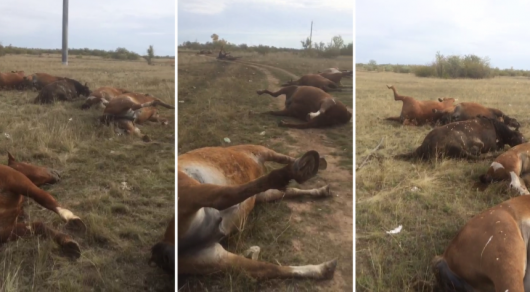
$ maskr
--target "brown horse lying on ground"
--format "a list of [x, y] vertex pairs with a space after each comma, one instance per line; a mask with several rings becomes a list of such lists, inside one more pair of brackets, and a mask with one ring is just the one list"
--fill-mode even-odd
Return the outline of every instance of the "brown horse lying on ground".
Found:
[[404, 96], [398, 94], [394, 86], [387, 85], [387, 89], [392, 89], [394, 93], [394, 98], [397, 102], [402, 100], [403, 104], [400, 117], [396, 117], [386, 118], [386, 120], [397, 121], [404, 125], [413, 125], [417, 126], [429, 123], [434, 123], [441, 118], [442, 114], [437, 113], [433, 110], [444, 111], [455, 108], [454, 107], [453, 103], [457, 100], [453, 98], [446, 98], [435, 101], [428, 100], [424, 101], [417, 100], [412, 97]]
[[106, 86], [104, 87], [100, 87], [92, 91], [87, 98], [85, 102], [81, 107], [81, 109], [88, 109], [94, 105], [98, 104], [103, 110], [110, 101], [110, 100], [122, 94], [128, 93], [132, 92], [125, 89]]
[[[281, 199], [285, 197], [310, 196], [329, 196], [328, 186], [319, 189], [303, 190], [286, 187], [291, 179], [302, 183], [313, 177], [321, 169], [325, 169], [326, 164], [316, 151], [310, 151], [297, 159], [277, 153], [265, 147], [254, 145], [242, 145], [225, 148], [217, 147], [200, 148], [178, 156], [178, 274], [198, 274], [207, 275], [221, 271], [225, 272], [234, 269], [248, 273], [251, 277], [259, 279], [286, 278], [299, 278], [328, 279], [333, 277], [337, 262], [334, 260], [317, 265], [297, 266], [283, 266], [257, 261], [258, 247], [250, 247], [250, 259], [228, 252], [219, 243], [220, 239], [242, 228], [247, 217], [256, 202], [264, 202]], [[285, 164], [284, 168], [276, 169], [265, 175], [264, 163], [268, 161]]]
[[24, 83], [24, 78], [25, 74], [24, 71], [12, 71], [8, 73], [0, 73], [0, 89], [22, 89], [27, 86], [25, 82]]
[[8, 152], [8, 166], [26, 175], [36, 186], [40, 186], [46, 184], [53, 184], [59, 182], [61, 178], [59, 172], [53, 169], [37, 166], [22, 162], [18, 162], [12, 154]]
[[442, 256], [436, 256], [432, 261], [432, 268], [441, 291], [478, 291], [519, 292], [529, 291], [530, 287], [529, 250], [530, 244], [529, 240], [530, 226], [530, 196], [520, 196], [506, 201], [475, 216], [460, 230], [444, 252]]
[[443, 125], [456, 121], [462, 121], [466, 120], [471, 119], [478, 116], [484, 116], [490, 118], [494, 118], [508, 125], [517, 129], [521, 126], [517, 121], [517, 120], [506, 115], [501, 111], [497, 109], [492, 108], [488, 108], [480, 104], [472, 102], [463, 102], [458, 104], [452, 109], [441, 110], [433, 109], [433, 112], [436, 113], [440, 112], [442, 115], [439, 122]]
[[281, 85], [282, 87], [295, 85], [302, 86], [310, 86], [318, 88], [326, 92], [335, 91], [341, 91], [340, 86], [336, 83], [332, 81], [325, 77], [321, 76], [318, 74], [307, 74], [294, 81], [292, 79], [284, 84]]
[[174, 109], [174, 106], [165, 103], [159, 99], [156, 98], [149, 95], [134, 93], [126, 93], [110, 100], [105, 109], [103, 115], [100, 119], [103, 123], [108, 124], [113, 121], [118, 129], [128, 134], [134, 134], [141, 138], [147, 142], [151, 140], [147, 135], [143, 135], [140, 130], [134, 125], [143, 123], [146, 121], [158, 122], [164, 125], [169, 124], [167, 120], [159, 117], [156, 107], [158, 105], [168, 108]]
[[61, 77], [55, 76], [45, 73], [35, 73], [24, 77], [24, 79], [32, 84], [35, 89], [39, 90], [50, 84], [60, 80], [64, 80], [65, 78], [66, 77]]
[[154, 245], [151, 250], [151, 258], [149, 261], [150, 266], [153, 261], [157, 266], [161, 268], [169, 274], [174, 276], [175, 268], [175, 216], [173, 216], [169, 223], [165, 232], [163, 240]]
[[72, 79], [66, 78], [47, 85], [41, 90], [33, 102], [37, 104], [52, 103], [56, 101], [71, 101], [81, 96], [90, 96], [90, 91], [86, 83], [83, 85], [79, 82]]
[[397, 158], [402, 158], [407, 159], [414, 158], [418, 158], [426, 160], [430, 159], [439, 158], [443, 156], [449, 157], [475, 159], [479, 158], [480, 154], [503, 149], [506, 143], [512, 147], [527, 142], [520, 132], [511, 130], [508, 126], [498, 120], [484, 117], [478, 117], [471, 120], [456, 122], [443, 126], [435, 128], [427, 134], [421, 145], [414, 152], [395, 156]]
[[78, 243], [68, 235], [47, 227], [41, 222], [21, 222], [24, 214], [23, 209], [25, 196], [31, 198], [41, 206], [58, 214], [62, 219], [66, 221], [68, 226], [74, 227], [78, 229], [85, 230], [86, 228], [81, 219], [68, 210], [59, 206], [56, 200], [47, 192], [39, 188], [29, 179], [37, 177], [43, 179], [35, 182], [38, 183], [45, 181], [50, 182], [56, 180], [52, 173], [48, 173], [47, 179], [43, 177], [47, 174], [42, 168], [33, 166], [28, 163], [23, 166], [18, 168], [20, 171], [5, 165], [0, 165], [0, 243], [16, 240], [21, 237], [29, 236], [33, 234], [40, 235], [53, 239], [62, 249], [67, 255], [78, 258], [81, 252]]
[[522, 177], [526, 174], [530, 173], [530, 164], [528, 163], [530, 158], [530, 143], [525, 143], [511, 148], [497, 157], [491, 165], [486, 173], [480, 176], [480, 181], [485, 184], [488, 184], [495, 181], [510, 181], [510, 188], [518, 191], [522, 195], [526, 195], [530, 194]]
[[327, 73], [325, 72], [317, 74], [328, 79], [341, 86], [342, 86], [341, 81], [342, 78], [345, 77], [352, 77], [353, 75], [353, 71], [342, 71], [337, 72]]
[[303, 120], [307, 120], [307, 122], [302, 124], [294, 124], [281, 121], [278, 126], [297, 128], [311, 128], [324, 127], [347, 123], [351, 119], [352, 115], [341, 102], [335, 99], [321, 89], [309, 86], [287, 86], [275, 92], [271, 92], [268, 90], [263, 90], [257, 91], [258, 96], [266, 93], [274, 97], [286, 94], [285, 109], [278, 111], [269, 111], [261, 114], [269, 114], [277, 116], [287, 116], [297, 118]]

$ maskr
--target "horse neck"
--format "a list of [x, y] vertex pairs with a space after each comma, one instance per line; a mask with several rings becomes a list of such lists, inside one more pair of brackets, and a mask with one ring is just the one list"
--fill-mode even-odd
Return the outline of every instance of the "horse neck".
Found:
[[510, 144], [508, 143], [511, 139], [512, 133], [510, 129], [504, 124], [500, 122], [495, 120], [491, 120], [490, 122], [491, 122], [495, 130], [497, 138], [499, 139], [499, 143], [506, 144]]

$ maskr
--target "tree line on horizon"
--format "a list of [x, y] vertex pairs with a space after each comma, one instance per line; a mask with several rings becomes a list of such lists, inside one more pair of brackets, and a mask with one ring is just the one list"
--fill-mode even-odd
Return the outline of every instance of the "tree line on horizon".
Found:
[[[142, 56], [139, 54], [120, 47], [115, 50], [104, 50], [84, 48], [83, 49], [69, 48], [67, 52], [71, 55], [74, 55], [78, 58], [82, 58], [82, 56], [96, 56], [104, 58], [120, 60], [138, 60], [142, 58], [147, 59], [149, 64], [151, 59], [168, 58], [174, 58], [174, 56], [156, 56], [152, 47], [150, 45], [146, 55]], [[0, 56], [11, 55], [17, 55], [24, 54], [31, 55], [54, 54], [62, 54], [62, 49], [50, 49], [30, 48], [18, 47], [10, 45], [6, 46], [0, 45]]]
[[286, 52], [299, 53], [301, 52], [307, 55], [322, 57], [337, 57], [341, 55], [349, 55], [353, 56], [353, 42], [346, 45], [340, 35], [333, 37], [330, 43], [326, 44], [323, 42], [313, 44], [309, 38], [301, 41], [302, 45], [301, 49], [290, 48], [270, 46], [265, 45], [249, 46], [245, 43], [239, 44], [230, 43], [224, 39], [220, 39], [218, 34], [213, 33], [210, 38], [213, 40], [204, 43], [187, 41], [183, 42], [178, 48], [196, 50], [220, 50], [221, 48], [227, 51], [233, 51], [256, 52], [263, 55], [276, 52]]
[[487, 57], [482, 57], [472, 54], [462, 56], [460, 55], [454, 55], [444, 56], [438, 51], [435, 56], [435, 60], [432, 63], [425, 65], [377, 64], [376, 60], [371, 60], [366, 64], [360, 63], [356, 63], [356, 70], [375, 71], [381, 72], [382, 71], [400, 73], [411, 73], [418, 77], [430, 77], [448, 79], [468, 78], [473, 79], [477, 79], [492, 78], [498, 76], [519, 76], [530, 77], [530, 70], [516, 70], [512, 67], [509, 69], [500, 69], [497, 67], [493, 68], [490, 64], [490, 59]]

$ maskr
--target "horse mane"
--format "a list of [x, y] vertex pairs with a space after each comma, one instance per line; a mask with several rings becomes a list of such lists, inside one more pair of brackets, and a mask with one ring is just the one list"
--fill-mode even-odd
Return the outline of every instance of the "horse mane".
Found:
[[68, 80], [67, 81], [72, 83], [76, 89], [77, 92], [79, 93], [86, 87], [83, 85], [78, 81], [77, 80], [65, 77], [64, 80]]
[[501, 138], [498, 140], [502, 140], [503, 141], [499, 141], [499, 143], [506, 144], [507, 144], [517, 131], [512, 130], [504, 123], [494, 118], [491, 118], [480, 115], [476, 118], [485, 119], [492, 123], [498, 138]]

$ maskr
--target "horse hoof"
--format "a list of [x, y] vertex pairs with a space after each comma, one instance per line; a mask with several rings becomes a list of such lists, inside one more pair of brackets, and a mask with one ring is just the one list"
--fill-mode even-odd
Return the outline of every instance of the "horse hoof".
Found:
[[294, 180], [300, 184], [315, 176], [318, 171], [319, 165], [319, 155], [317, 151], [312, 150], [307, 152], [300, 158], [296, 159], [292, 166], [292, 175]]
[[67, 256], [73, 258], [77, 259], [80, 257], [81, 253], [81, 251], [79, 245], [76, 241], [72, 240], [68, 242], [61, 245], [62, 252]]
[[322, 269], [321, 271], [322, 279], [331, 279], [334, 277], [334, 273], [337, 265], [337, 259], [335, 259], [324, 263], [320, 265]]
[[317, 169], [322, 170], [328, 169], [327, 168], [327, 162], [325, 158], [326, 157], [320, 157], [319, 162], [319, 168]]
[[79, 218], [74, 218], [76, 219], [71, 219], [66, 223], [65, 228], [73, 231], [77, 231], [84, 232], [87, 230], [86, 226], [83, 221]]

